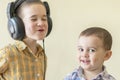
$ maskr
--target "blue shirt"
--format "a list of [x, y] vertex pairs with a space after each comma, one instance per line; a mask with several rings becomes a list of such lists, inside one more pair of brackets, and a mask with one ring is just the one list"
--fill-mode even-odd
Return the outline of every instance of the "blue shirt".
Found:
[[[64, 79], [65, 80], [88, 80], [86, 79], [85, 78], [83, 73], [83, 69], [80, 67], [77, 69], [76, 69], [71, 73], [67, 75]], [[100, 73], [94, 78], [91, 80], [116, 80], [112, 75], [108, 74], [105, 68], [105, 66], [103, 70], [101, 73]]]

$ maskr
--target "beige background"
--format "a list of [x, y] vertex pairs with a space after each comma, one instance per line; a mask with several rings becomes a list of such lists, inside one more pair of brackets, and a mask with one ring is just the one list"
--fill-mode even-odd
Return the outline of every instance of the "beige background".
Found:
[[[120, 45], [120, 29], [120, 0], [46, 0], [48, 1], [51, 8], [51, 16], [53, 20], [53, 29], [50, 35], [46, 38], [45, 43], [46, 55], [47, 53], [48, 59], [48, 64], [47, 71], [46, 80], [63, 80], [63, 78], [75, 68], [78, 66], [77, 53], [77, 41], [79, 33], [83, 30], [88, 27], [95, 26], [100, 26], [105, 28], [110, 31], [113, 37], [113, 46], [112, 48], [113, 54], [110, 60], [106, 62], [105, 63], [106, 66], [109, 73], [116, 77], [117, 80], [120, 80], [120, 68], [119, 70], [120, 65], [119, 60], [120, 62], [120, 49], [119, 51]], [[10, 43], [14, 41], [10, 36], [8, 33], [7, 28], [7, 22], [6, 11], [6, 7], [9, 1], [14, 1], [12, 0], [0, 0], [0, 48], [1, 48]]]

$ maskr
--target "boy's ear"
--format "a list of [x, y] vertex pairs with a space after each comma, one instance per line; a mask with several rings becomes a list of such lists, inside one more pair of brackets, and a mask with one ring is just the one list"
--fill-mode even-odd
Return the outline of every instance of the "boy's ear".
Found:
[[105, 55], [104, 60], [104, 61], [108, 60], [111, 56], [112, 55], [112, 51], [110, 50], [108, 50]]

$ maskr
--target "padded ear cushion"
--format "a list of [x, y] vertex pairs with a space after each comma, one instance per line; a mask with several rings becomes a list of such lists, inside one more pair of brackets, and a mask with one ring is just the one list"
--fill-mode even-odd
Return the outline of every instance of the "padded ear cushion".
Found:
[[48, 36], [50, 33], [52, 29], [52, 19], [48, 16], [47, 15], [48, 23], [48, 31], [46, 36]]
[[48, 22], [48, 31], [46, 36], [48, 36], [50, 33], [52, 29], [52, 20], [50, 16], [50, 11], [49, 4], [45, 1], [43, 2], [46, 9], [46, 11]]
[[24, 25], [22, 21], [19, 17], [14, 17], [10, 19], [9, 18], [8, 25], [8, 30], [12, 38], [16, 40], [23, 40], [23, 39], [25, 36], [25, 32]]
[[16, 40], [23, 40], [24, 36], [25, 36], [25, 32], [24, 25], [21, 19], [17, 16], [16, 15], [14, 12], [15, 6], [14, 2], [10, 2], [12, 3], [8, 3], [7, 10], [8, 24], [8, 30], [12, 38]]

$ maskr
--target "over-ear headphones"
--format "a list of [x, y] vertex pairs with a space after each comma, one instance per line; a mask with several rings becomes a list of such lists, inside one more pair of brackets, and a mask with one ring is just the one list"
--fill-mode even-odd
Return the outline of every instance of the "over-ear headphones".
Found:
[[[17, 0], [14, 2], [10, 2], [7, 7], [7, 11], [8, 23], [8, 30], [12, 38], [16, 40], [23, 40], [26, 34], [25, 33], [25, 29], [24, 24], [20, 17], [18, 17], [16, 13], [16, 9], [25, 1], [27, 0]], [[46, 9], [47, 18], [48, 26], [48, 31], [46, 36], [48, 36], [50, 33], [52, 29], [52, 20], [50, 16], [50, 10], [49, 6], [47, 2], [43, 2], [44, 5]]]

